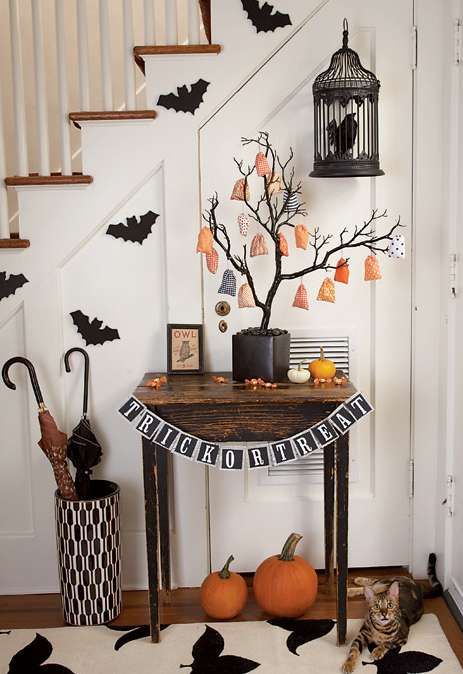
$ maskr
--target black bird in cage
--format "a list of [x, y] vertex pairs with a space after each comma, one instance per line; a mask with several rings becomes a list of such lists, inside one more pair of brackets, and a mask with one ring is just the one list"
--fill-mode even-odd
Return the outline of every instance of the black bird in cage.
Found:
[[341, 157], [345, 155], [353, 149], [357, 136], [358, 124], [355, 119], [356, 113], [347, 113], [339, 126], [335, 119], [331, 120], [327, 127], [328, 137], [330, 145], [334, 145], [336, 157]]

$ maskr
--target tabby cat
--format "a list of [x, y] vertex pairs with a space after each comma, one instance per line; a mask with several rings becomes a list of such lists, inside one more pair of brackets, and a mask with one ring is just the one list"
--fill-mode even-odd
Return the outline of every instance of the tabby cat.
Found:
[[358, 578], [353, 582], [361, 587], [349, 590], [349, 596], [364, 593], [368, 603], [368, 613], [359, 633], [350, 646], [348, 656], [342, 667], [342, 671], [346, 674], [353, 672], [364, 647], [374, 645], [371, 655], [374, 660], [381, 659], [390, 649], [398, 649], [407, 642], [410, 626], [418, 621], [423, 614], [423, 597], [437, 596], [442, 593], [442, 587], [437, 579], [435, 571], [436, 561], [435, 555], [431, 553], [428, 563], [428, 574], [431, 584], [431, 590], [424, 593], [419, 584], [410, 578], [402, 576], [386, 579], [376, 580], [368, 578]]

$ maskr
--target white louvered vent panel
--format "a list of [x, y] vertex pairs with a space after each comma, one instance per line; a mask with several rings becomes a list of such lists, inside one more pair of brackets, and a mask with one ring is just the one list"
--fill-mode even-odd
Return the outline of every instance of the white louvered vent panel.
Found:
[[[332, 337], [292, 336], [290, 350], [290, 365], [295, 366], [302, 361], [310, 361], [319, 357], [321, 345], [323, 346], [325, 357], [333, 360], [337, 368], [349, 376], [349, 336]], [[268, 469], [268, 477], [284, 477], [288, 478], [300, 476], [304, 476], [308, 481], [318, 483], [323, 481], [323, 450], [317, 450], [308, 456], [290, 464], [272, 467]]]

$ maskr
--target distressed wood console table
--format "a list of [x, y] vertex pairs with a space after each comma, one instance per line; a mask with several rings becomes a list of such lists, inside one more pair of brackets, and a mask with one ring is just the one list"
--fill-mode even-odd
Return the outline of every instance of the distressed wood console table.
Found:
[[[316, 387], [310, 384], [282, 384], [276, 389], [251, 390], [244, 385], [231, 382], [231, 373], [222, 373], [230, 383], [217, 385], [212, 379], [212, 374], [167, 376], [167, 384], [157, 391], [145, 385], [152, 377], [163, 376], [158, 373], [147, 373], [133, 394], [150, 409], [169, 422], [192, 434], [213, 442], [231, 442], [274, 441], [291, 436], [325, 418], [341, 403], [357, 392], [351, 383], [341, 386], [326, 384]], [[151, 639], [158, 643], [160, 636], [159, 589], [171, 590], [168, 491], [168, 451], [142, 438], [150, 609]], [[347, 611], [349, 442], [346, 434], [324, 449], [324, 513], [325, 535], [325, 570], [328, 582], [334, 582], [334, 538], [336, 543], [337, 620], [338, 644], [345, 644]]]

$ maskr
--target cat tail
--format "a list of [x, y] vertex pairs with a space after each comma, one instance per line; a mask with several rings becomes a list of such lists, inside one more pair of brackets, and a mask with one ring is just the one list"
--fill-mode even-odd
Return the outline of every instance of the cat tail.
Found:
[[363, 577], [356, 577], [353, 581], [355, 585], [362, 587], [370, 586], [377, 582], [377, 579], [373, 578]]
[[432, 598], [442, 596], [443, 592], [443, 588], [442, 585], [437, 577], [436, 570], [436, 565], [437, 559], [435, 553], [430, 553], [428, 560], [427, 573], [429, 581], [431, 588], [423, 590], [423, 598]]

